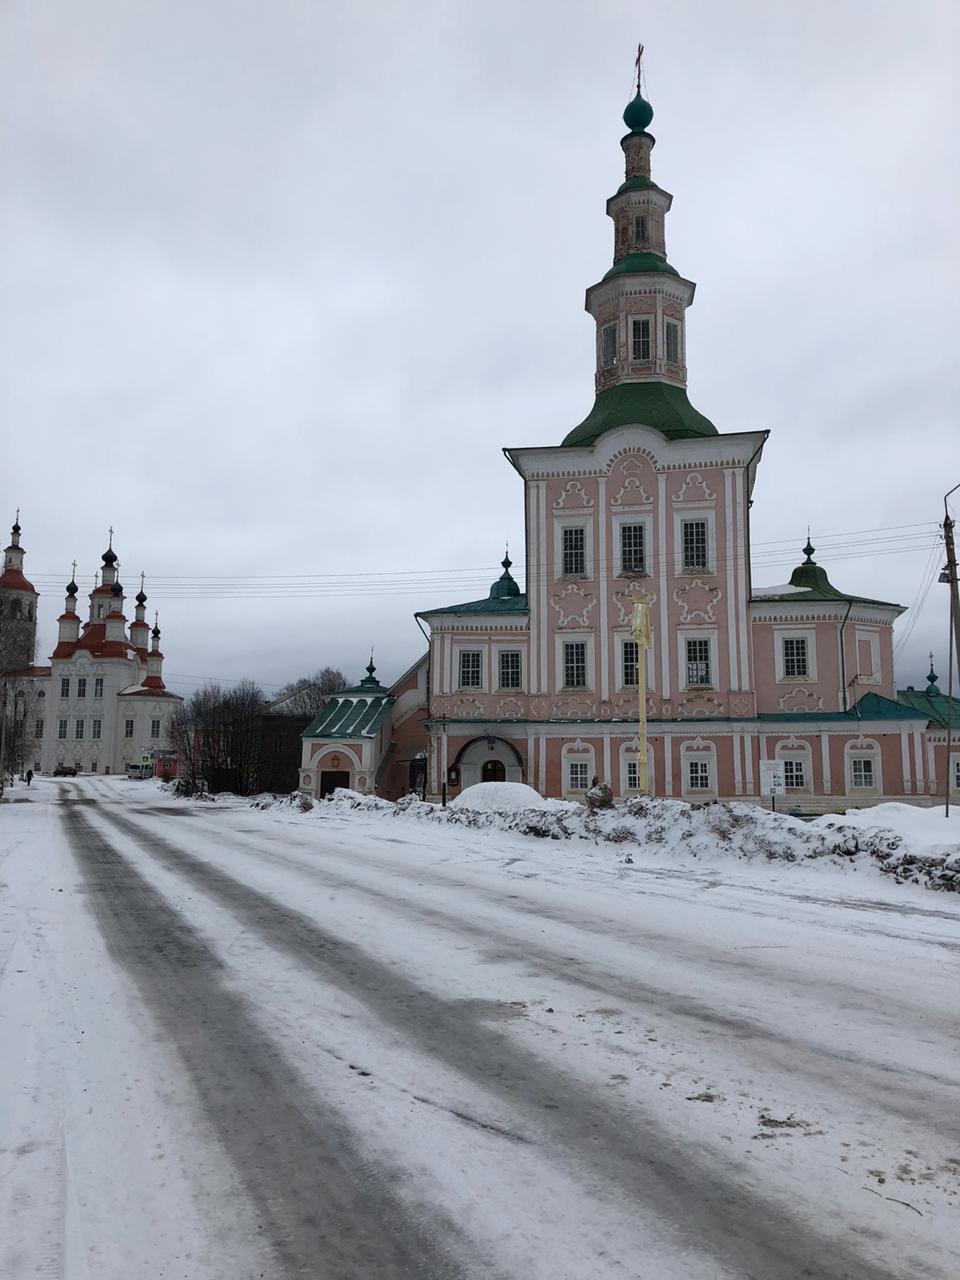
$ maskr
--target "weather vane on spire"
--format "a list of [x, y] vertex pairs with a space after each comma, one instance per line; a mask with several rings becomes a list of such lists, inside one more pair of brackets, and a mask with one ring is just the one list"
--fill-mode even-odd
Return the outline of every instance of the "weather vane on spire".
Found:
[[641, 89], [642, 65], [642, 58], [644, 50], [643, 43], [638, 43], [637, 55], [635, 60], [636, 74], [636, 87], [638, 93]]
[[71, 580], [72, 582], [75, 578], [77, 563], [75, 559], [72, 561], [71, 572]]
[[114, 531], [113, 527], [110, 525], [108, 532], [109, 538], [108, 543], [108, 547], [112, 550], [112, 539]]
[[141, 593], [144, 588], [145, 576], [145, 572], [141, 570], [140, 579], [140, 587]]

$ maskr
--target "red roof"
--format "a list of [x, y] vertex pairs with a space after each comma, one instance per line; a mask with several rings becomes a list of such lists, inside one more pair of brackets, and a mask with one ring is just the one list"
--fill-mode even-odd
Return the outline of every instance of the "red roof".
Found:
[[11, 568], [5, 570], [0, 576], [0, 589], [26, 591], [36, 594], [33, 584], [28, 581], [20, 570]]

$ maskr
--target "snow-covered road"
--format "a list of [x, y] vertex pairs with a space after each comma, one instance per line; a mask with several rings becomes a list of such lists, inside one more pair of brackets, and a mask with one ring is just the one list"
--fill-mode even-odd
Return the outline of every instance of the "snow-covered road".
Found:
[[512, 1280], [798, 1280], [954, 1280], [960, 1273], [960, 1055], [957, 1045], [960, 900], [818, 867], [750, 865], [620, 865], [522, 836], [347, 815], [302, 820], [230, 805], [188, 806], [126, 779], [38, 780], [0, 807], [0, 1269], [2, 1280], [247, 1280], [508, 1277]]

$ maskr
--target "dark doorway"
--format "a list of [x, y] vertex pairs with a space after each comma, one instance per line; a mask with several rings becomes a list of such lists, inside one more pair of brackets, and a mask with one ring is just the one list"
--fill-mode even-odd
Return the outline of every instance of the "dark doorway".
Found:
[[320, 799], [324, 798], [332, 793], [337, 788], [348, 788], [350, 784], [350, 775], [348, 771], [340, 771], [322, 770], [320, 776]]
[[481, 776], [482, 782], [500, 782], [506, 780], [506, 774], [505, 765], [499, 760], [486, 760], [482, 765]]

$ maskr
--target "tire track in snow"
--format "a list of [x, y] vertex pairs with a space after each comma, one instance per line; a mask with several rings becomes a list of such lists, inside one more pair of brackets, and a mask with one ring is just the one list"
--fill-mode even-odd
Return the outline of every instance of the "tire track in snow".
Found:
[[[744, 1014], [728, 1014], [710, 1000], [666, 990], [527, 936], [520, 938], [493, 922], [478, 923], [464, 915], [419, 901], [408, 892], [379, 889], [346, 873], [255, 845], [251, 838], [251, 848], [230, 850], [255, 860], [268, 860], [289, 868], [322, 886], [353, 893], [458, 936], [468, 936], [489, 947], [492, 942], [497, 945], [497, 957], [519, 963], [535, 960], [544, 973], [592, 992], [607, 1003], [625, 1002], [638, 1007], [651, 1016], [683, 1021], [698, 1029], [707, 1028], [720, 1039], [749, 1046], [751, 1058], [786, 1076], [802, 1075], [815, 1087], [836, 1093], [838, 1064], [856, 1070], [856, 1101], [860, 1106], [868, 1101], [882, 1112], [891, 1112], [912, 1125], [932, 1129], [939, 1137], [950, 1133], [960, 1138], [960, 1125], [951, 1113], [944, 1115], [943, 1088], [956, 1089], [959, 1081], [924, 1072], [912, 1065], [901, 1070], [888, 1063], [872, 1060], [863, 1052], [848, 1051], [789, 1034], [783, 1027], [759, 1021]], [[550, 912], [480, 886], [475, 895], [522, 918], [542, 917], [593, 938], [597, 932], [570, 918], [566, 912]], [[724, 956], [725, 966], [767, 986], [779, 986], [783, 978], [755, 961]], [[688, 963], [717, 964], [717, 953], [701, 947], [676, 949], [676, 938], [644, 935], [644, 941], [674, 943], [674, 955]], [[409, 877], [379, 860], [364, 861], [409, 888]], [[474, 894], [473, 887], [444, 880], [444, 887]], [[852, 992], [841, 985], [836, 990], [840, 1009]], [[785, 980], [807, 990], [803, 975], [787, 975]], [[856, 991], [858, 998], [865, 1003], [870, 993]], [[146, 830], [137, 824], [138, 836], [146, 836]]]
[[848, 1236], [824, 1232], [751, 1189], [756, 1173], [735, 1159], [719, 1170], [649, 1117], [639, 1120], [608, 1104], [603, 1098], [495, 1029], [464, 1004], [435, 996], [350, 942], [326, 931], [309, 918], [105, 807], [98, 813], [143, 849], [224, 906], [275, 950], [285, 953], [321, 979], [363, 1003], [374, 1014], [413, 1041], [418, 1048], [524, 1113], [536, 1135], [552, 1140], [576, 1166], [588, 1166], [619, 1188], [627, 1214], [645, 1210], [685, 1248], [712, 1258], [743, 1280], [899, 1280], [899, 1272], [859, 1255]]
[[452, 1255], [471, 1256], [472, 1248], [452, 1222], [425, 1209], [419, 1221], [389, 1185], [403, 1175], [360, 1152], [346, 1123], [323, 1105], [303, 1079], [271, 1045], [240, 996], [226, 986], [223, 963], [178, 911], [91, 825], [81, 808], [67, 806], [62, 816], [67, 836], [90, 895], [89, 900], [112, 956], [132, 978], [167, 1037], [179, 1053], [204, 1108], [252, 1199], [280, 1266], [270, 1280], [315, 1280], [319, 1273], [328, 1280], [407, 1280], [415, 1274], [437, 1280], [456, 1280], [467, 1273]]

